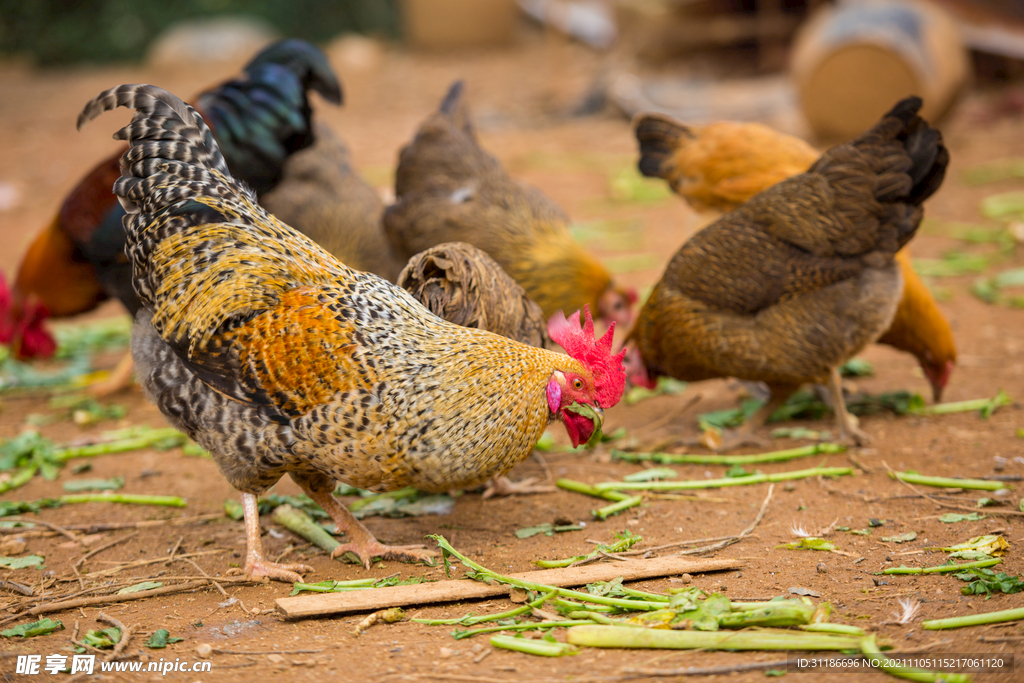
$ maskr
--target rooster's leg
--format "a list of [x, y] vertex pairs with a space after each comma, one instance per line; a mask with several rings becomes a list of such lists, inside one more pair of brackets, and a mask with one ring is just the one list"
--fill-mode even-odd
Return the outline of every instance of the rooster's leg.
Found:
[[370, 569], [370, 563], [373, 558], [413, 562], [422, 561], [429, 563], [437, 555], [421, 545], [411, 546], [390, 546], [380, 543], [331, 492], [318, 491], [296, 478], [293, 473], [293, 478], [317, 504], [327, 512], [336, 524], [339, 532], [344, 532], [349, 542], [341, 545], [332, 552], [332, 559], [351, 551], [360, 559], [366, 569]]
[[312, 572], [313, 568], [299, 564], [291, 564], [287, 565], [271, 562], [265, 558], [262, 544], [257, 501], [257, 497], [250, 493], [242, 493], [242, 499], [246, 529], [247, 547], [244, 575], [256, 580], [266, 577], [294, 583], [303, 580], [299, 572]]
[[869, 436], [859, 428], [857, 417], [847, 412], [842, 390], [840, 371], [838, 367], [832, 369], [829, 381], [829, 390], [839, 432], [839, 440], [844, 443], [853, 443], [859, 447], [871, 442]]
[[130, 352], [124, 355], [107, 377], [90, 385], [86, 391], [94, 398], [102, 398], [130, 387], [132, 383], [132, 376], [134, 369], [134, 362]]

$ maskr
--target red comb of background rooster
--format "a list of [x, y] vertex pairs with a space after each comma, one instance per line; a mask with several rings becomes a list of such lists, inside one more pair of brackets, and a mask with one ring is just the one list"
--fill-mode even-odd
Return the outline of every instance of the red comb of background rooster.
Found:
[[46, 308], [37, 303], [17, 306], [20, 310], [16, 310], [15, 301], [8, 287], [5, 276], [0, 272], [0, 344], [9, 344], [13, 355], [19, 358], [47, 358], [53, 355], [57, 347], [56, 341], [42, 325], [47, 316]]
[[596, 398], [602, 408], [610, 408], [620, 401], [625, 389], [625, 372], [622, 361], [625, 354], [624, 350], [617, 354], [611, 354], [615, 323], [613, 322], [605, 334], [599, 339], [595, 339], [593, 322], [588, 305], [584, 307], [585, 323], [582, 327], [578, 310], [568, 320], [562, 311], [555, 313], [548, 322], [548, 335], [571, 356], [590, 368], [594, 377]]

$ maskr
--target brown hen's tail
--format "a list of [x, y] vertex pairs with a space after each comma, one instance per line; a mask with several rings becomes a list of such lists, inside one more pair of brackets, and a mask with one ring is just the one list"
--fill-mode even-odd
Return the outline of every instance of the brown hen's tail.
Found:
[[661, 178], [671, 180], [676, 170], [672, 164], [672, 156], [679, 148], [696, 137], [691, 129], [670, 117], [658, 114], [645, 114], [636, 121], [635, 135], [639, 143], [640, 153], [638, 168], [644, 176]]
[[468, 106], [463, 98], [465, 87], [464, 81], [460, 79], [452, 83], [439, 108], [439, 113], [450, 118], [453, 125], [472, 137], [476, 137], [474, 130]]

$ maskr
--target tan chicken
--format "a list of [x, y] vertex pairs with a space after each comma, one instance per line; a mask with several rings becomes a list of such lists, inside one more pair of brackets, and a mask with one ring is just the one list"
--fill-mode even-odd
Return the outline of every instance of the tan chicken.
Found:
[[[667, 116], [650, 114], [637, 118], [636, 133], [641, 149], [640, 170], [644, 175], [663, 178], [697, 210], [728, 212], [760, 192], [781, 181], [804, 172], [818, 159], [819, 153], [806, 142], [757, 123], [719, 122], [698, 128], [685, 126]], [[904, 248], [895, 255], [903, 276], [904, 288], [900, 303], [890, 327], [877, 341], [913, 355], [918, 360], [938, 402], [955, 365], [956, 349], [951, 327], [927, 287], [913, 268], [909, 252]]]
[[444, 242], [465, 242], [484, 250], [538, 303], [547, 317], [559, 310], [577, 310], [589, 304], [601, 319], [631, 325], [635, 292], [615, 287], [609, 271], [570, 236], [566, 214], [544, 194], [511, 178], [497, 159], [481, 148], [472, 124], [461, 81], [452, 85], [439, 110], [422, 124], [414, 140], [401, 151], [396, 176], [396, 203], [385, 211], [384, 228], [400, 256], [406, 258]]
[[429, 312], [403, 290], [377, 276], [350, 269], [304, 236], [262, 210], [252, 192], [232, 178], [203, 118], [174, 95], [149, 85], [123, 85], [100, 94], [84, 107], [78, 126], [119, 105], [137, 110], [131, 122], [115, 136], [130, 142], [114, 190], [128, 213], [126, 251], [133, 267], [133, 284], [142, 303], [132, 335], [132, 351], [143, 388], [168, 419], [211, 453], [224, 475], [242, 494], [247, 536], [246, 575], [294, 581], [307, 566], [274, 564], [263, 555], [256, 498], [286, 473], [329, 514], [348, 538], [333, 555], [353, 551], [368, 568], [371, 558], [414, 560], [428, 556], [421, 546], [390, 546], [380, 543], [332, 494], [336, 480], [378, 492], [412, 485], [427, 492], [474, 486], [505, 472], [528, 455], [548, 424], [561, 420], [574, 445], [588, 440], [601, 425], [603, 410], [619, 402], [625, 385], [621, 354], [611, 354], [612, 331], [595, 340], [592, 321], [554, 315], [547, 332], [569, 355], [531, 347], [488, 332], [450, 324]]
[[765, 190], [692, 237], [675, 255], [641, 311], [630, 339], [637, 345], [628, 362], [632, 380], [649, 385], [659, 374], [693, 382], [723, 376], [768, 383], [772, 399], [723, 448], [750, 440], [751, 433], [800, 385], [811, 382], [829, 383], [841, 439], [861, 443], [867, 438], [848, 417], [842, 396], [838, 367], [889, 328], [900, 300], [903, 280], [894, 255], [914, 236], [923, 214], [921, 204], [940, 187], [949, 158], [940, 134], [916, 114], [922, 104], [919, 98], [909, 98], [897, 104], [875, 127], [849, 143], [831, 148], [806, 171]]

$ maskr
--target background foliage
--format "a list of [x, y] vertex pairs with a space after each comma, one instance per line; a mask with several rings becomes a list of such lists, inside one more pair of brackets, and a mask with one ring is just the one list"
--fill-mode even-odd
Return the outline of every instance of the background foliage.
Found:
[[319, 43], [347, 31], [393, 36], [399, 33], [398, 0], [335, 0], [331, 2], [311, 0], [161, 0], [0, 0], [0, 54], [26, 54], [42, 66], [84, 62], [141, 61], [152, 39], [169, 26], [181, 20], [228, 15], [248, 15], [265, 20], [284, 36], [304, 38]]

